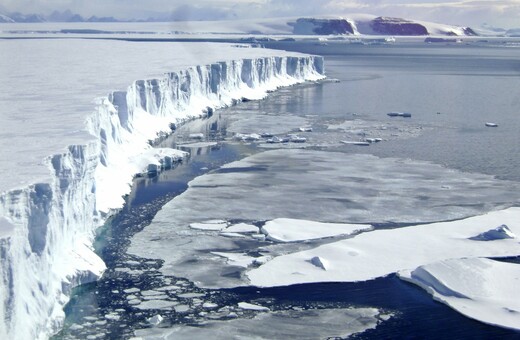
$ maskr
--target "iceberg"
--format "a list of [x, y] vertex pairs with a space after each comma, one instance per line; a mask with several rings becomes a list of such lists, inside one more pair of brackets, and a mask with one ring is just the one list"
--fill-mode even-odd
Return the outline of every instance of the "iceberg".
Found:
[[239, 49], [227, 44], [196, 43], [192, 44], [71, 39], [1, 40], [0, 71], [4, 77], [0, 89], [0, 144], [0, 166], [3, 172], [0, 189], [0, 338], [35, 339], [47, 338], [61, 327], [64, 317], [63, 307], [67, 302], [72, 287], [98, 278], [106, 268], [91, 247], [96, 228], [111, 214], [124, 204], [123, 195], [129, 193], [133, 176], [144, 171], [156, 171], [183, 155], [166, 150], [150, 151], [152, 141], [171, 132], [172, 126], [206, 114], [209, 109], [229, 105], [243, 97], [253, 99], [261, 98], [274, 89], [304, 81], [324, 78], [323, 61], [321, 57], [263, 49]]

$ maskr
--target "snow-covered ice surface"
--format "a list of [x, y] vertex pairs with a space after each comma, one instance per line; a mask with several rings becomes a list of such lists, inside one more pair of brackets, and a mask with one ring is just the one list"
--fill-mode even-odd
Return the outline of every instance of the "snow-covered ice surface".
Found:
[[[388, 275], [403, 270], [416, 268], [424, 264], [455, 258], [519, 256], [520, 252], [520, 244], [517, 239], [505, 239], [486, 242], [472, 240], [471, 237], [493, 228], [498, 224], [506, 224], [514, 232], [520, 231], [520, 207], [507, 209], [461, 220], [419, 225], [387, 230], [377, 230], [361, 234], [351, 238], [327, 244], [311, 249], [277, 257], [263, 265], [246, 273], [253, 286], [276, 286], [312, 282], [331, 282], [342, 281], [347, 282], [364, 281]], [[321, 270], [308, 261], [315, 257], [319, 257], [328, 261], [328, 271]]]
[[3, 80], [0, 86], [0, 165], [3, 175], [0, 184], [1, 247], [0, 286], [0, 337], [9, 338], [14, 334], [21, 339], [44, 338], [59, 328], [64, 316], [62, 309], [73, 286], [99, 277], [105, 266], [90, 249], [95, 228], [102, 223], [106, 213], [121, 207], [124, 201], [122, 195], [129, 193], [132, 177], [139, 172], [159, 171], [183, 155], [173, 150], [151, 150], [150, 142], [171, 131], [171, 125], [204, 115], [208, 108], [225, 106], [240, 98], [261, 99], [268, 91], [309, 79], [315, 80], [322, 77], [323, 67], [322, 58], [265, 49], [239, 48], [227, 44], [134, 42], [79, 39], [44, 39], [38, 40], [8, 39], [0, 41], [0, 71]]
[[398, 272], [400, 278], [416, 284], [433, 295], [434, 299], [446, 304], [466, 316], [490, 324], [513, 329], [520, 330], [520, 264], [508, 263], [484, 258], [457, 258], [426, 264], [415, 269]]
[[345, 338], [353, 334], [362, 332], [368, 329], [375, 328], [383, 317], [380, 311], [374, 308], [346, 308], [344, 309], [331, 309], [293, 310], [259, 314], [250, 319], [240, 319], [224, 321], [208, 321], [202, 325], [192, 326], [175, 326], [167, 329], [155, 328], [142, 329], [135, 332], [136, 338], [151, 339], [265, 339], [281, 339], [285, 338], [312, 339]]

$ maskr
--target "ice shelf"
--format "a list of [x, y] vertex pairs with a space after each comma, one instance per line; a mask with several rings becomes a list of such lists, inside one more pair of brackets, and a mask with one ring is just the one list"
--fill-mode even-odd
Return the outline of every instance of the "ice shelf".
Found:
[[100, 277], [105, 266], [91, 248], [94, 231], [111, 211], [123, 205], [122, 195], [129, 193], [132, 177], [143, 170], [143, 156], [156, 168], [180, 155], [167, 151], [150, 154], [150, 141], [170, 131], [170, 124], [202, 116], [207, 108], [223, 107], [242, 97], [257, 99], [278, 87], [323, 77], [323, 62], [321, 57], [263, 49], [237, 48], [229, 44], [136, 42], [101, 40], [63, 39], [21, 40], [0, 40], [2, 55], [0, 59], [0, 165], [3, 175], [0, 181], [0, 321], [0, 339], [33, 339], [46, 338], [60, 328], [64, 317], [63, 308], [74, 285]]

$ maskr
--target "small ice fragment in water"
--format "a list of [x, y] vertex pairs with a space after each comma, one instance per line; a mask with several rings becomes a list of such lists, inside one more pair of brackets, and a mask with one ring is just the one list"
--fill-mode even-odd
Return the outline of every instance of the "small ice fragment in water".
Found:
[[189, 311], [190, 310], [190, 306], [188, 305], [179, 305], [174, 307], [175, 312], [180, 313], [184, 313]]
[[163, 317], [159, 314], [147, 319], [148, 323], [155, 326], [159, 324], [163, 321]]
[[128, 294], [135, 293], [140, 291], [140, 289], [136, 288], [128, 288], [130, 289], [125, 289], [124, 292]]
[[255, 133], [249, 134], [247, 134], [237, 133], [234, 137], [235, 140], [246, 141], [256, 141], [260, 139], [261, 137], [261, 135]]
[[224, 232], [235, 233], [258, 233], [259, 229], [259, 228], [253, 225], [244, 223], [240, 223], [238, 224], [232, 225], [225, 229]]
[[312, 127], [300, 127], [299, 130], [301, 132], [311, 132], [313, 131]]
[[208, 309], [213, 309], [218, 307], [218, 305], [214, 303], [210, 302], [205, 302], [202, 306], [203, 308]]
[[239, 308], [246, 310], [265, 311], [269, 311], [271, 310], [267, 307], [262, 306], [249, 303], [245, 302], [239, 302], [238, 304]]
[[215, 231], [219, 231], [227, 227], [227, 222], [220, 220], [211, 220], [207, 221], [198, 223], [192, 223], [190, 224], [190, 228], [194, 229], [205, 230]]
[[391, 117], [400, 117], [409, 118], [411, 117], [411, 113], [403, 112], [391, 112], [386, 114]]
[[342, 139], [341, 143], [349, 145], [362, 146], [368, 146], [371, 144], [368, 142], [350, 141], [343, 141]]
[[487, 127], [498, 127], [498, 124], [490, 122], [486, 122], [485, 125]]
[[366, 138], [366, 142], [373, 143], [377, 143], [382, 141], [382, 138]]
[[189, 134], [189, 138], [192, 139], [202, 139], [204, 138], [204, 134], [202, 133], [191, 133], [193, 134]]

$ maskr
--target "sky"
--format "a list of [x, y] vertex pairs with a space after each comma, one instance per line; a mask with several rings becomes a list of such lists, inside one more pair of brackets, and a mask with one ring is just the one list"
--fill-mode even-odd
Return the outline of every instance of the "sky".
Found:
[[48, 14], [54, 10], [69, 10], [87, 17], [92, 15], [101, 16], [112, 16], [120, 19], [157, 17], [170, 18], [177, 20], [224, 20], [258, 18], [285, 16], [307, 16], [325, 14], [345, 15], [351, 13], [364, 13], [377, 15], [392, 16], [457, 25], [478, 27], [484, 23], [492, 26], [506, 28], [520, 28], [520, 0], [43, 0], [0, 0], [0, 11], [6, 12], [19, 11], [25, 14], [34, 13]]

